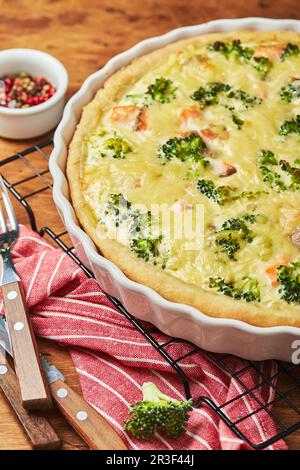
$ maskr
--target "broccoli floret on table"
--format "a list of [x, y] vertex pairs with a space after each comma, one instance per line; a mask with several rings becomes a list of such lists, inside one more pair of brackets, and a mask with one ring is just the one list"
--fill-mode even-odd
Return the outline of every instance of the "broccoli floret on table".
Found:
[[143, 384], [142, 388], [143, 396], [143, 401], [133, 404], [130, 413], [132, 417], [125, 421], [125, 431], [128, 432], [137, 439], [149, 439], [156, 430], [163, 431], [169, 438], [178, 438], [185, 430], [189, 417], [189, 413], [192, 409], [192, 400], [180, 401], [169, 397], [161, 392], [155, 384], [148, 382]]

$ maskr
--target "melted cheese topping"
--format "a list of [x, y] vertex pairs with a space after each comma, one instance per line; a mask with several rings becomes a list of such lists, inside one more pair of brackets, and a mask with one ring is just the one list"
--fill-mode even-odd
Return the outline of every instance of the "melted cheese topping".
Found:
[[[259, 282], [262, 303], [266, 306], [276, 305], [280, 309], [286, 308], [286, 303], [281, 299], [277, 287], [268, 274], [268, 268], [284, 259], [292, 261], [299, 259], [299, 249], [291, 241], [290, 235], [299, 221], [300, 193], [296, 191], [277, 192], [265, 182], [257, 165], [257, 155], [263, 148], [272, 151], [279, 160], [286, 160], [292, 165], [300, 157], [299, 136], [291, 135], [284, 138], [279, 135], [280, 126], [300, 113], [300, 98], [294, 99], [291, 104], [280, 98], [280, 89], [300, 74], [300, 56], [291, 57], [282, 62], [278, 56], [272, 59], [272, 68], [264, 79], [256, 69], [231, 57], [227, 59], [220, 53], [208, 50], [206, 46], [198, 47], [190, 45], [176, 53], [172, 53], [167, 60], [151, 70], [124, 92], [118, 103], [113, 103], [112, 108], [118, 106], [139, 106], [150, 84], [160, 77], [172, 80], [176, 90], [176, 98], [165, 103], [153, 102], [145, 109], [148, 129], [136, 130], [137, 115], [133, 115], [125, 122], [112, 119], [113, 108], [100, 117], [98, 130], [87, 138], [85, 157], [82, 162], [81, 177], [84, 183], [84, 196], [95, 214], [99, 219], [99, 207], [108, 200], [110, 194], [123, 194], [133, 205], [142, 204], [150, 210], [152, 204], [166, 204], [171, 207], [186, 207], [194, 213], [196, 205], [201, 205], [204, 209], [204, 243], [202, 248], [195, 250], [182, 249], [186, 240], [174, 240], [163, 234], [163, 250], [169, 255], [164, 271], [188, 283], [195, 284], [209, 290], [209, 278], [219, 276], [229, 281], [238, 281], [247, 276], [255, 277]], [[206, 168], [199, 162], [183, 161], [175, 158], [164, 163], [158, 156], [158, 147], [169, 139], [191, 131], [199, 132], [206, 144], [213, 162], [223, 161], [235, 167], [236, 173], [220, 178], [211, 165]], [[221, 82], [260, 98], [262, 102], [246, 109], [235, 102], [237, 115], [245, 122], [240, 130], [233, 121], [231, 111], [221, 104], [213, 105], [200, 110], [199, 104], [191, 99], [191, 95], [201, 86], [205, 87], [210, 82]], [[224, 221], [233, 217], [241, 217], [246, 214], [261, 215], [249, 228], [256, 234], [252, 242], [243, 244], [234, 259], [230, 259], [216, 247], [215, 236]], [[216, 186], [227, 185], [235, 187], [239, 193], [246, 191], [259, 192], [253, 199], [242, 198], [220, 205], [208, 198], [197, 190], [198, 179], [211, 179]], [[103, 130], [110, 136], [116, 135], [125, 140], [131, 149], [123, 159], [112, 158], [107, 151], [103, 157]], [[185, 123], [180, 122], [181, 111], [191, 108], [195, 111]], [[112, 224], [108, 216], [105, 223], [109, 233]], [[130, 250], [130, 240], [125, 237], [120, 243], [127, 244]], [[256, 43], [244, 44], [255, 49]], [[202, 132], [204, 128], [214, 132]]]

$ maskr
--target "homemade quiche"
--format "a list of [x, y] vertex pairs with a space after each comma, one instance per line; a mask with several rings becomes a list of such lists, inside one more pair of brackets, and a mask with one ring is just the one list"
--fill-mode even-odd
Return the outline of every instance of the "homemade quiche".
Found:
[[258, 326], [287, 325], [300, 326], [300, 35], [290, 32], [237, 31], [193, 38], [178, 42], [139, 58], [109, 78], [91, 103], [85, 108], [69, 149], [67, 172], [73, 206], [81, 224], [104, 256], [119, 266], [128, 277], [152, 288], [169, 300], [191, 305], [210, 316], [239, 319]]

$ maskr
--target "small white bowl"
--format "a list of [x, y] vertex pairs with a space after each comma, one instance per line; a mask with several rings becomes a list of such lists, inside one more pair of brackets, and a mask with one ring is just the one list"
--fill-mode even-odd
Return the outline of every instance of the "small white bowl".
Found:
[[55, 94], [48, 100], [41, 104], [27, 108], [12, 109], [0, 106], [0, 136], [11, 139], [27, 139], [39, 136], [51, 130], [57, 125], [61, 118], [65, 102], [65, 96], [68, 85], [68, 74], [62, 63], [52, 56], [44, 52], [32, 49], [22, 48], [5, 50], [0, 52], [0, 79], [3, 75], [18, 73], [21, 71], [25, 71], [32, 75], [45, 77], [56, 89]]

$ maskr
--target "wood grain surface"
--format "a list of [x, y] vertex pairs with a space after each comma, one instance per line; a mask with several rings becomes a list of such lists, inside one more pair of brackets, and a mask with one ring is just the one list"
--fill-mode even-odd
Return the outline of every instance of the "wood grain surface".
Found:
[[33, 448], [37, 450], [51, 450], [60, 448], [61, 442], [54, 430], [41, 412], [32, 412], [25, 409], [22, 403], [18, 379], [12, 367], [4, 350], [0, 347], [0, 367], [4, 368], [5, 373], [0, 374], [0, 387], [6, 398], [14, 410]]
[[[122, 0], [89, 0], [85, 2], [77, 0], [9, 0], [0, 2], [0, 39], [1, 49], [17, 47], [27, 47], [38, 48], [54, 55], [65, 64], [70, 76], [69, 97], [75, 92], [87, 75], [95, 71], [110, 58], [141, 40], [184, 25], [195, 24], [214, 19], [257, 16], [300, 19], [299, 0], [249, 0], [245, 2], [234, 0], [207, 0], [203, 2], [199, 0], [148, 0]], [[4, 398], [0, 396], [0, 449], [30, 449], [30, 445], [13, 413]], [[63, 372], [69, 385], [80, 391], [79, 381], [67, 351], [48, 341], [42, 339], [39, 343], [41, 352], [49, 357], [50, 362], [54, 362]], [[49, 420], [63, 442], [63, 449], [86, 449], [87, 447], [81, 439], [70, 427], [56, 410], [47, 412]], [[61, 223], [51, 202], [49, 191], [40, 194], [39, 200], [30, 199], [34, 210], [38, 213], [38, 226], [48, 225], [57, 230], [61, 230]], [[18, 142], [0, 139], [0, 160], [25, 148], [37, 141]], [[3, 173], [12, 181], [18, 181], [25, 171], [22, 165], [13, 163], [4, 167]], [[276, 407], [276, 415], [288, 422], [297, 419], [287, 407], [279, 402]], [[287, 438], [290, 449], [300, 449], [300, 431]], [[28, 222], [23, 210], [16, 206], [20, 222]], [[300, 405], [299, 391], [295, 391], [292, 397]], [[282, 379], [282, 387], [287, 390], [289, 378]], [[31, 187], [28, 183], [21, 186], [20, 190], [26, 192]]]

